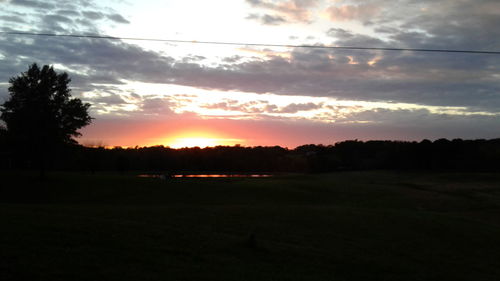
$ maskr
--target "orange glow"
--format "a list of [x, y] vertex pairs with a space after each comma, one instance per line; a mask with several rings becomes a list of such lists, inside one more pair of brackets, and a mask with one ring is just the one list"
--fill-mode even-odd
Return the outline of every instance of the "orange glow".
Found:
[[164, 142], [166, 146], [173, 148], [198, 147], [202, 148], [207, 147], [211, 147], [221, 145], [227, 145], [229, 146], [242, 143], [242, 140], [236, 139], [225, 138], [216, 133], [208, 132], [199, 132], [195, 131], [193, 132], [182, 133], [171, 137], [167, 137]]
[[347, 57], [349, 60], [348, 64], [355, 65], [360, 64], [356, 61], [355, 61], [353, 56], [347, 56]]
[[246, 48], [238, 48], [237, 50], [244, 52], [261, 55], [263, 57], [270, 57], [277, 56], [287, 60], [291, 60], [291, 53], [288, 51], [281, 51], [265, 49], [264, 50], [260, 49], [252, 48], [244, 47]]
[[380, 56], [378, 56], [373, 59], [369, 61], [368, 62], [367, 64], [371, 66], [375, 65], [376, 63], [382, 59], [382, 57]]
[[200, 147], [200, 148], [219, 145], [218, 140], [219, 139], [207, 138], [200, 137], [196, 138], [179, 138], [176, 139], [171, 143], [167, 145], [173, 148], [195, 147]]
[[271, 146], [278, 145], [291, 148], [308, 143], [320, 143], [329, 144], [336, 141], [346, 139], [346, 136], [339, 133], [333, 136], [331, 131], [325, 129], [321, 125], [317, 131], [303, 127], [300, 123], [268, 122], [257, 122], [248, 120], [204, 119], [177, 118], [162, 120], [146, 120], [96, 119], [91, 126], [88, 126], [81, 130], [83, 136], [77, 140], [82, 144], [109, 147], [117, 146], [128, 147], [147, 147], [160, 145], [169, 146], [176, 143], [179, 138], [205, 138], [214, 139], [215, 145], [232, 146], [238, 144], [245, 146]]

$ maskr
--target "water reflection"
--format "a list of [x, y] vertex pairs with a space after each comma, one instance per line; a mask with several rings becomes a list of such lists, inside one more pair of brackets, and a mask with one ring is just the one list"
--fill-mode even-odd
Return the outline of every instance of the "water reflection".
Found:
[[273, 175], [263, 174], [192, 174], [188, 175], [172, 175], [172, 177], [177, 178], [184, 178], [182, 177], [191, 178], [226, 178], [230, 177], [243, 178], [247, 177], [254, 178], [266, 177], [270, 177]]
[[168, 175], [162, 174], [141, 174], [137, 176], [143, 178], [159, 178], [163, 179], [170, 178], [262, 178], [271, 177], [274, 175], [266, 174], [172, 174]]

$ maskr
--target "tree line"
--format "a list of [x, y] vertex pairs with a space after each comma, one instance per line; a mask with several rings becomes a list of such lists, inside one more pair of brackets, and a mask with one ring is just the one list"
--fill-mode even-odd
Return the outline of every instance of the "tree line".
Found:
[[[390, 169], [398, 170], [500, 171], [500, 139], [482, 140], [441, 139], [433, 141], [425, 140], [419, 142], [399, 141], [362, 141], [354, 140], [339, 142], [332, 145], [316, 145], [312, 144], [300, 146], [294, 149], [289, 149], [278, 146], [267, 147], [221, 146], [202, 148], [197, 147], [177, 149], [161, 146], [126, 148], [117, 147], [109, 149], [102, 147], [86, 147], [74, 144], [64, 146], [46, 160], [48, 168], [59, 170], [87, 171], [92, 173], [102, 171], [116, 171], [120, 172], [135, 171], [180, 173], [189, 172], [298, 172], [310, 173], [356, 170]], [[36, 160], [26, 150], [10, 150], [8, 144], [2, 143], [0, 153], [5, 157], [0, 166], [5, 169], [38, 169]], [[6, 139], [0, 135], [0, 140]]]

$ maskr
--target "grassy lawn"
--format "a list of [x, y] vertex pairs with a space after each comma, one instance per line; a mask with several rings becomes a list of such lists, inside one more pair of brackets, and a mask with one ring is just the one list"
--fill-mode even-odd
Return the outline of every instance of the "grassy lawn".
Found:
[[498, 280], [500, 276], [500, 174], [480, 174], [368, 172], [346, 172], [333, 174], [280, 176], [272, 178], [171, 179], [167, 181], [151, 178], [138, 178], [134, 175], [67, 173], [52, 173], [46, 182], [37, 182], [35, 174], [3, 172], [0, 202], [0, 280], [292, 280]]

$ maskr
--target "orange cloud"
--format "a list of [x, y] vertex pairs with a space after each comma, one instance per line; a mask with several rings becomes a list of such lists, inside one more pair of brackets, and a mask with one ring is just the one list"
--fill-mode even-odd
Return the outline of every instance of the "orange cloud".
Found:
[[317, 0], [299, 0], [279, 1], [279, 2], [267, 0], [248, 0], [246, 1], [255, 7], [271, 10], [291, 21], [300, 22], [310, 23], [312, 20], [312, 14], [310, 9], [315, 7], [319, 1]]
[[374, 4], [366, 4], [362, 5], [354, 5], [330, 6], [326, 11], [331, 21], [341, 21], [362, 20], [368, 20], [373, 17], [379, 14], [381, 10], [380, 7]]
[[237, 49], [240, 51], [256, 54], [257, 54], [264, 57], [281, 57], [281, 58], [289, 60], [291, 58], [291, 54], [290, 51], [282, 51], [272, 50], [267, 48], [263, 49], [254, 48], [250, 47], [243, 47]]

